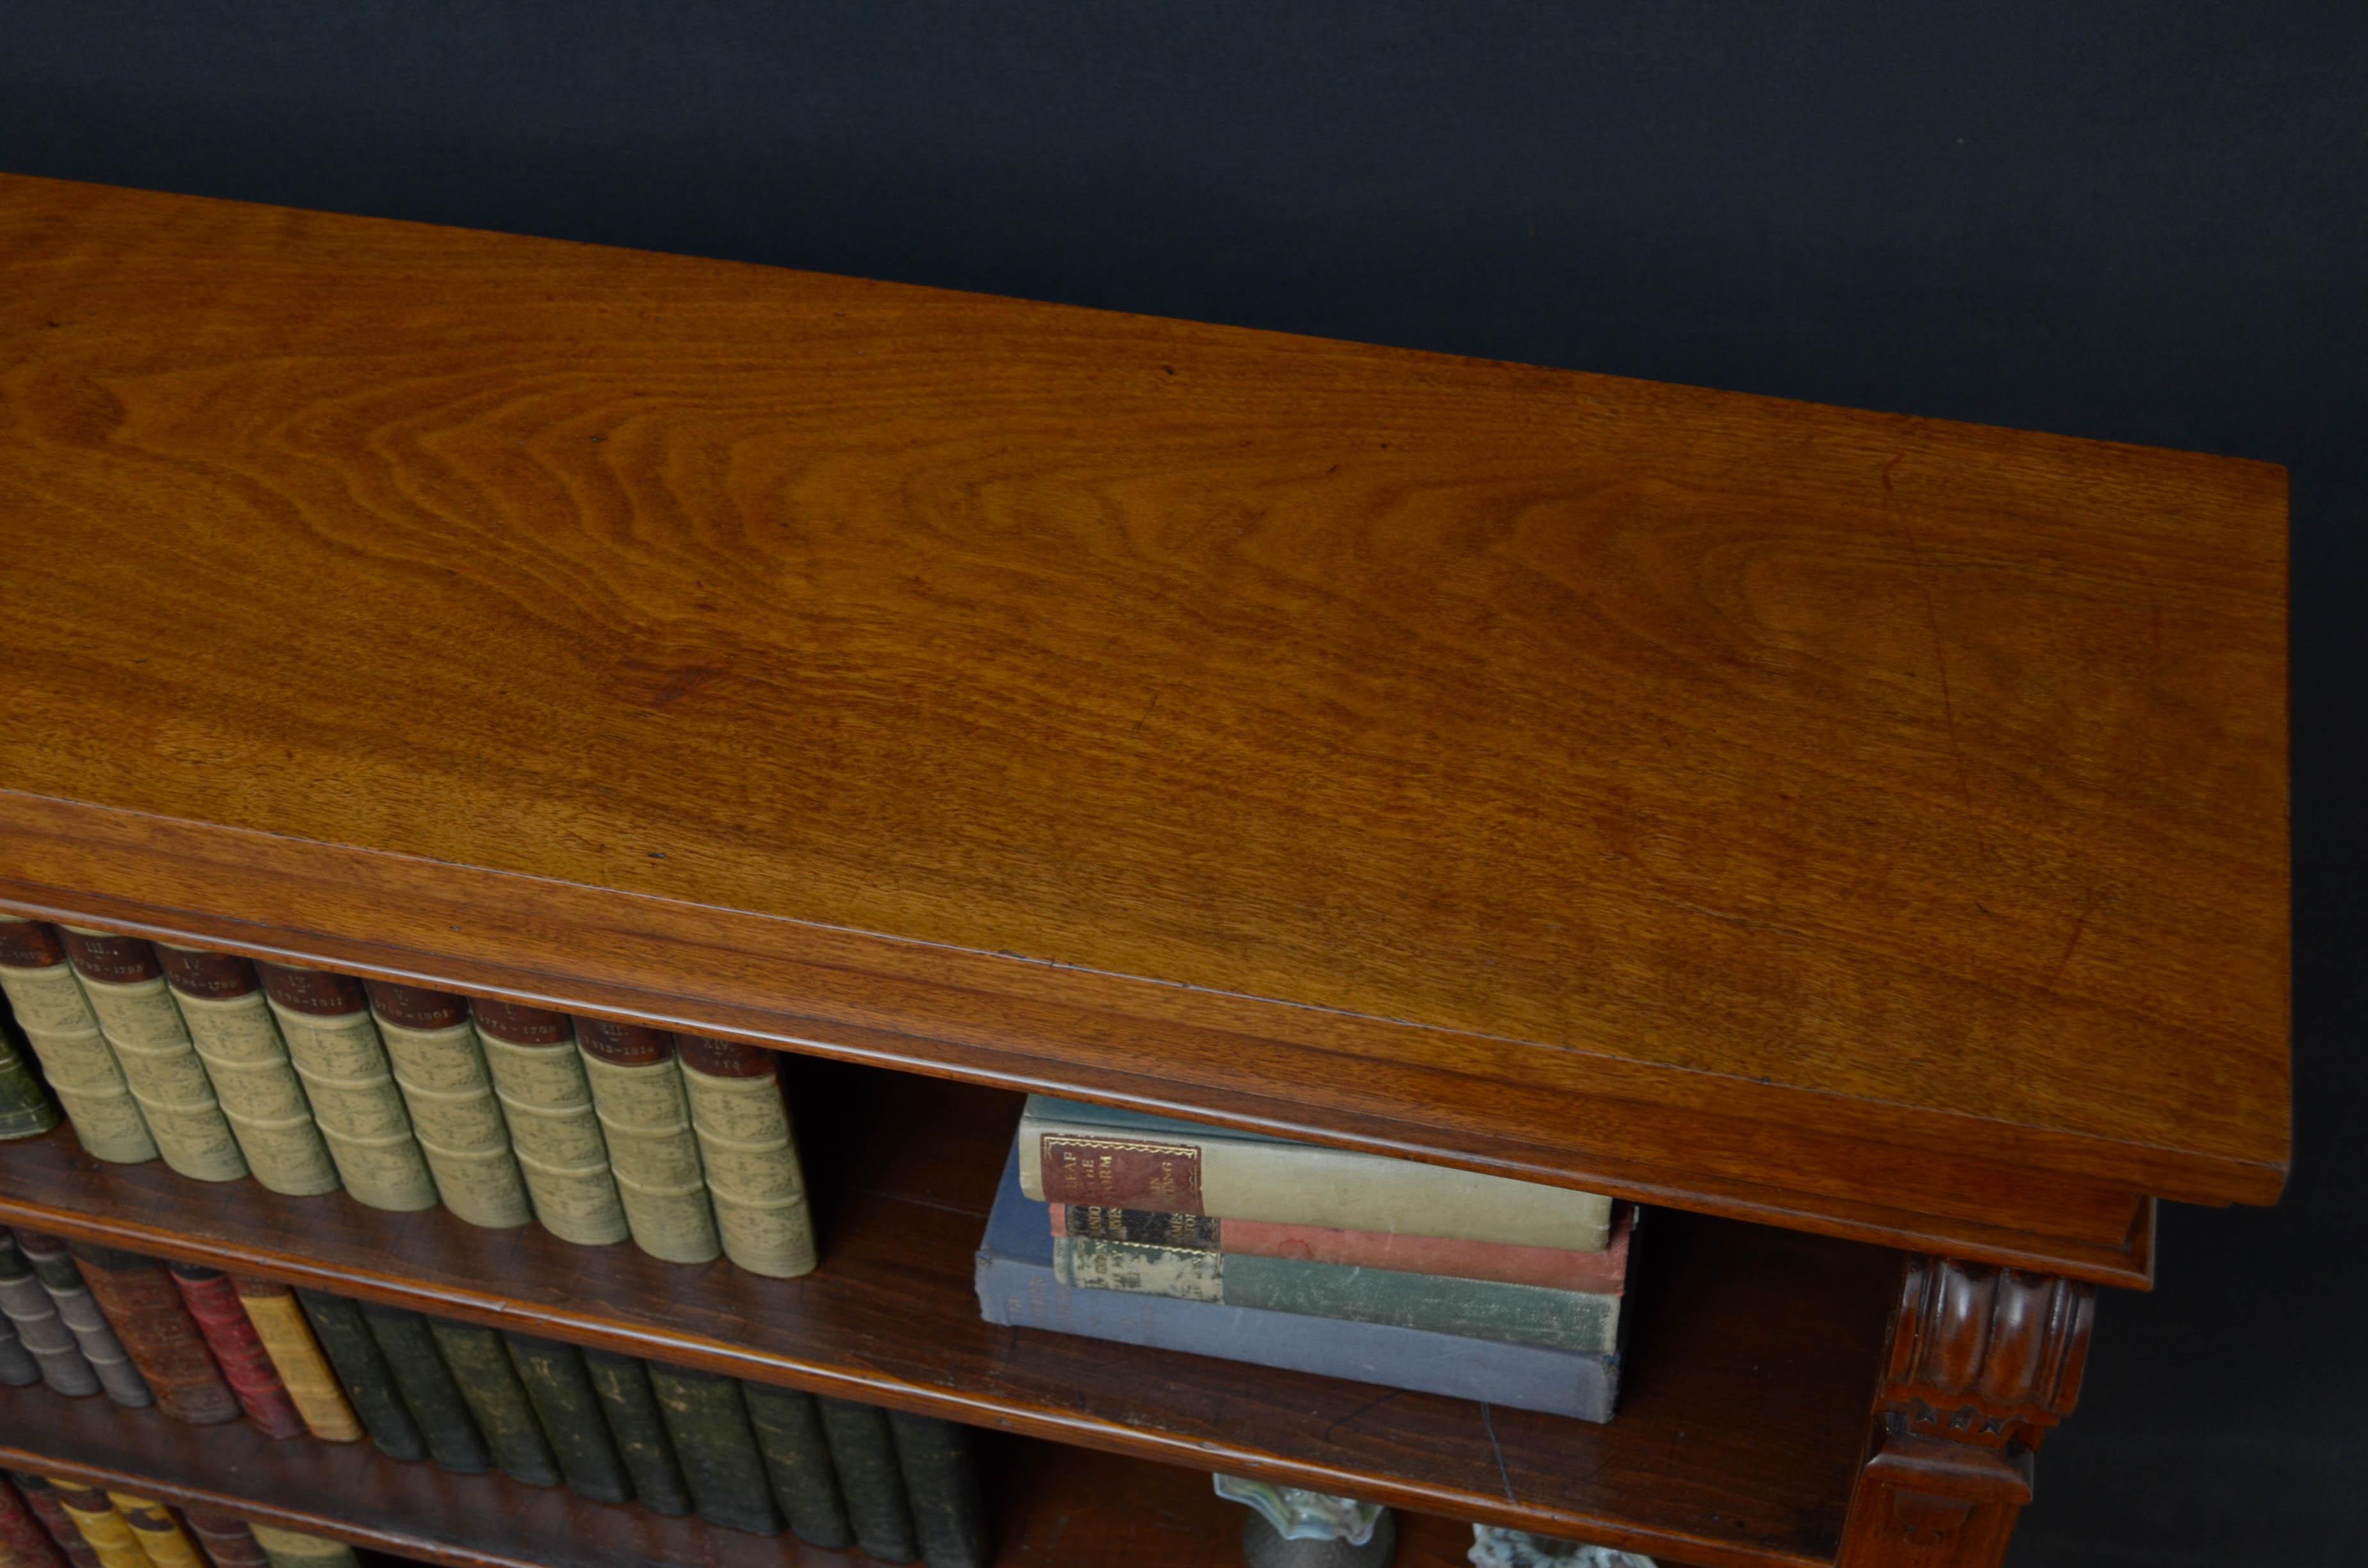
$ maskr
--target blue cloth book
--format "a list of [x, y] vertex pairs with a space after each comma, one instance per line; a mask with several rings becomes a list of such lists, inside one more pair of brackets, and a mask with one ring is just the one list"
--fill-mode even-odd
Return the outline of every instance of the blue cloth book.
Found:
[[1008, 1163], [974, 1267], [983, 1315], [991, 1324], [1045, 1330], [1452, 1396], [1600, 1422], [1611, 1418], [1616, 1393], [1619, 1358], [1227, 1304], [1062, 1285], [1055, 1272], [1048, 1205], [1028, 1199], [1021, 1187], [1016, 1147]]

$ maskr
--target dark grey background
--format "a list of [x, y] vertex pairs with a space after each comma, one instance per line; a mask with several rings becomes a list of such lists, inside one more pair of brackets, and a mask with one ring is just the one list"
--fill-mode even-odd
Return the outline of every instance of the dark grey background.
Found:
[[2105, 1300], [2084, 1411], [2047, 1449], [2016, 1565], [2357, 1563], [2368, 1536], [2368, 1320], [2361, 1310], [2368, 1190], [2355, 1125], [2363, 1109], [2363, 651], [2362, 379], [2368, 341], [2368, 6], [2336, 5], [1847, 4], [57, 4], [0, 3], [0, 168], [659, 248], [1487, 356], [2273, 460], [2293, 468], [2298, 1154], [2279, 1210], [2165, 1214], [2158, 1293]]

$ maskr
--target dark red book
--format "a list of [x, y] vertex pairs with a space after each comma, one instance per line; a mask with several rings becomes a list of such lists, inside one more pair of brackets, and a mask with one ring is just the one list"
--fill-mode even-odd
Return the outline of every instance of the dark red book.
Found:
[[269, 1437], [289, 1438], [303, 1435], [307, 1427], [228, 1278], [219, 1270], [177, 1261], [169, 1267], [169, 1275], [225, 1379], [251, 1422]]
[[184, 1518], [215, 1568], [271, 1568], [270, 1559], [244, 1520], [230, 1515], [187, 1506], [182, 1511]]
[[34, 1513], [24, 1497], [7, 1482], [0, 1479], [0, 1559], [6, 1559], [13, 1568], [66, 1568], [66, 1562], [40, 1518]]
[[53, 1494], [51, 1484], [45, 1477], [27, 1472], [10, 1471], [6, 1476], [61, 1556], [74, 1568], [103, 1568], [99, 1559]]
[[158, 1408], [176, 1419], [199, 1426], [238, 1419], [240, 1402], [222, 1377], [199, 1329], [163, 1266], [151, 1257], [77, 1241], [70, 1248], [82, 1266], [85, 1282], [154, 1395]]

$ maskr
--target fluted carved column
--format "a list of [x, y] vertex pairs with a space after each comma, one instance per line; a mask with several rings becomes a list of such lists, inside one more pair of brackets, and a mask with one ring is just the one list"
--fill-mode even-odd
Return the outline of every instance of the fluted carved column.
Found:
[[2069, 1413], [2077, 1401], [2093, 1321], [2095, 1287], [2055, 1277], [1932, 1257], [1914, 1257], [1908, 1265], [1873, 1411], [1870, 1449], [1846, 1522], [1838, 1568], [1993, 1568], [2001, 1561], [2019, 1510], [2031, 1497], [2032, 1456], [2047, 1429]]

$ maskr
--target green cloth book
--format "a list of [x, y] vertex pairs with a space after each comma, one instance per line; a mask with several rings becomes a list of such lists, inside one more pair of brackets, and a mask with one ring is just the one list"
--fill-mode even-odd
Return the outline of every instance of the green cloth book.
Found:
[[806, 1392], [744, 1381], [741, 1388], [774, 1495], [793, 1533], [806, 1542], [830, 1551], [842, 1550], [854, 1542], [815, 1399]]
[[1622, 1297], [1494, 1280], [1481, 1280], [1305, 1260], [1064, 1235], [1053, 1239], [1053, 1271], [1062, 1283], [1080, 1288], [1165, 1296], [1592, 1354], [1612, 1354], [1617, 1348]]
[[987, 1568], [990, 1552], [989, 1538], [968, 1427], [955, 1422], [898, 1411], [888, 1414], [920, 1551], [929, 1568]]
[[856, 1539], [865, 1553], [885, 1562], [908, 1563], [919, 1557], [905, 1486], [886, 1411], [867, 1404], [825, 1396], [815, 1396]]
[[651, 1382], [699, 1515], [711, 1522], [759, 1534], [777, 1534], [782, 1528], [738, 1381], [719, 1374], [648, 1363]]
[[11, 1028], [0, 1024], [0, 1141], [34, 1137], [57, 1126], [61, 1119], [55, 1103], [24, 1055], [18, 1050]]
[[602, 1416], [631, 1479], [636, 1498], [644, 1506], [664, 1515], [679, 1516], [692, 1512], [692, 1501], [645, 1366], [636, 1358], [615, 1352], [588, 1348], [583, 1351], [586, 1375], [598, 1400]]
[[481, 1325], [430, 1319], [429, 1331], [499, 1469], [513, 1479], [535, 1486], [555, 1486], [564, 1479], [562, 1469], [501, 1333]]
[[443, 1359], [426, 1319], [419, 1313], [374, 1302], [364, 1302], [360, 1311], [393, 1376], [394, 1384], [426, 1442], [428, 1456], [440, 1467], [458, 1473], [482, 1473], [493, 1468], [492, 1454], [478, 1429], [451, 1371]]
[[531, 1335], [506, 1332], [509, 1354], [572, 1492], [595, 1501], [622, 1503], [634, 1495], [631, 1478], [603, 1417], [600, 1399], [590, 1380], [583, 1354], [573, 1346]]
[[427, 1458], [426, 1439], [401, 1398], [392, 1369], [357, 1305], [347, 1299], [298, 1287], [296, 1296], [359, 1422], [376, 1447], [391, 1459], [411, 1461]]

